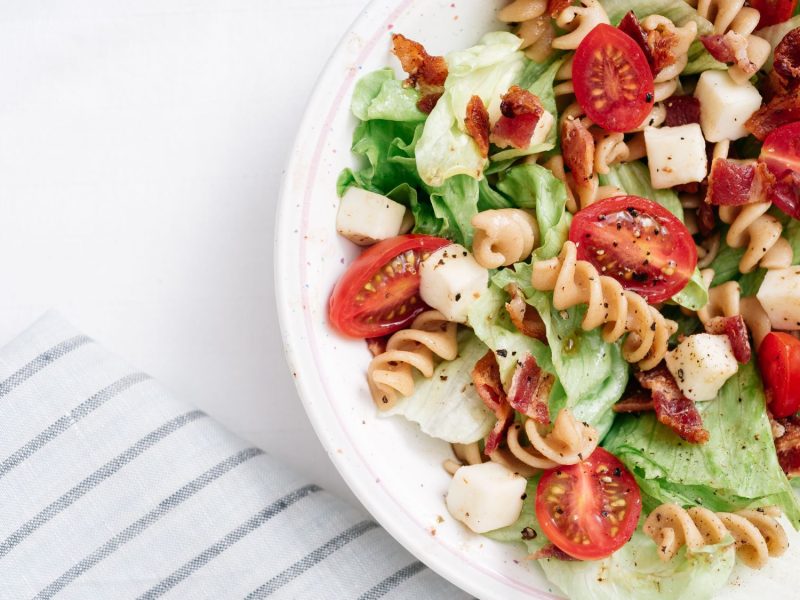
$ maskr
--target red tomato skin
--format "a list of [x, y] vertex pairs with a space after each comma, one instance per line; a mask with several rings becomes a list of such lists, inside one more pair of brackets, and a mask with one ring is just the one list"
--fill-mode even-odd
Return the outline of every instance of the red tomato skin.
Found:
[[[654, 82], [648, 61], [642, 50], [632, 38], [618, 29], [606, 24], [599, 24], [582, 40], [576, 51], [573, 64], [573, 77], [576, 99], [591, 120], [608, 131], [621, 132], [633, 130], [641, 124], [654, 106]], [[612, 60], [606, 58], [612, 55], [632, 68], [632, 78], [628, 81], [638, 84], [635, 90], [629, 91], [630, 97], [619, 97], [619, 79], [606, 72], [593, 73], [593, 65], [601, 64], [609, 70]], [[601, 109], [594, 105], [592, 93], [595, 79], [605, 81], [603, 98], [610, 105]], [[596, 59], [602, 55], [603, 59], [598, 64]]]
[[789, 334], [778, 332], [771, 332], [764, 339], [758, 351], [758, 361], [764, 383], [768, 407], [774, 418], [783, 418], [796, 414], [800, 408], [800, 341]]
[[761, 17], [758, 26], [759, 28], [768, 26], [783, 22], [791, 18], [797, 6], [798, 0], [750, 0], [749, 4], [760, 12]]
[[[570, 227], [569, 238], [578, 247], [578, 258], [590, 262], [603, 274], [613, 277], [625, 288], [641, 295], [651, 304], [666, 301], [684, 288], [694, 272], [697, 262], [697, 248], [686, 226], [668, 210], [656, 202], [636, 196], [618, 196], [596, 202], [576, 214]], [[659, 225], [659, 235], [645, 233], [639, 238], [634, 238], [624, 229], [616, 229], [614, 215], [631, 213], [632, 208], [640, 216], [652, 217]], [[647, 281], [635, 277], [627, 278], [612, 270], [603, 271], [604, 264], [603, 259], [609, 260], [617, 257], [617, 264], [622, 265], [625, 259], [634, 259], [637, 269], [654, 275]], [[668, 275], [656, 265], [659, 254], [663, 258], [674, 262], [674, 272]], [[601, 257], [593, 249], [604, 236], [612, 242], [606, 246]], [[635, 260], [637, 251], [640, 255], [641, 264]], [[660, 248], [660, 253], [644, 254]], [[643, 264], [646, 259], [648, 265]]]
[[[355, 299], [358, 292], [393, 259], [409, 251], [417, 253], [429, 253], [453, 242], [444, 238], [415, 234], [406, 234], [379, 242], [368, 248], [354, 260], [336, 284], [329, 300], [329, 321], [337, 331], [349, 337], [362, 338], [379, 337], [393, 333], [408, 326], [415, 317], [428, 308], [419, 297], [419, 271], [405, 272], [402, 277], [394, 279], [395, 287], [393, 291], [389, 285], [384, 291], [384, 305], [399, 304], [413, 297], [417, 298], [415, 304], [401, 316], [387, 322], [367, 323], [359, 319], [369, 313], [370, 306], [364, 307], [358, 305]], [[382, 310], [378, 301], [377, 313]], [[397, 287], [401, 293], [397, 295]]]
[[759, 160], [767, 165], [769, 169], [776, 177], [780, 177], [787, 170], [800, 172], [800, 122], [795, 122], [780, 127], [769, 134], [763, 144]]
[[[537, 486], [535, 509], [537, 519], [546, 537], [562, 551], [579, 560], [597, 560], [607, 557], [627, 543], [636, 528], [642, 509], [640, 490], [632, 474], [615, 456], [599, 446], [587, 459], [576, 465], [558, 466], [544, 472]], [[549, 492], [550, 486], [557, 478], [562, 487], [569, 477], [579, 477], [577, 498], [571, 498], [570, 493], [574, 489], [568, 489], [557, 501], [559, 510], [566, 511], [570, 523], [578, 523], [585, 528], [591, 528], [594, 536], [590, 544], [579, 544], [570, 540], [559, 528], [552, 518], [548, 506], [548, 499], [553, 497]], [[606, 466], [602, 476], [611, 479], [613, 483], [620, 484], [626, 504], [626, 511], [622, 521], [617, 523], [618, 531], [613, 537], [606, 534], [605, 528], [613, 526], [606, 520], [609, 512], [615, 512], [595, 493], [600, 485], [598, 469]], [[569, 502], [576, 502], [583, 508], [574, 515], [569, 512], [573, 507]], [[592, 476], [596, 485], [592, 486]]]

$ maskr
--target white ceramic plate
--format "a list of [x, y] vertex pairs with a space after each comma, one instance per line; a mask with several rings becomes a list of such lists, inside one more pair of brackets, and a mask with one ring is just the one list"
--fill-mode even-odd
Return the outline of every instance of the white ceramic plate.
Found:
[[[357, 497], [388, 532], [423, 562], [455, 584], [480, 598], [527, 599], [562, 598], [535, 564], [522, 560], [523, 552], [512, 545], [496, 543], [468, 531], [448, 515], [443, 499], [449, 480], [440, 463], [451, 454], [447, 444], [430, 438], [402, 418], [378, 418], [366, 384], [365, 371], [370, 357], [363, 341], [346, 340], [332, 331], [327, 322], [327, 302], [333, 285], [359, 251], [335, 232], [337, 201], [335, 182], [340, 171], [354, 162], [349, 150], [355, 121], [348, 108], [355, 81], [364, 73], [394, 63], [389, 53], [391, 30], [421, 41], [432, 54], [443, 54], [475, 44], [482, 34], [501, 27], [494, 19], [494, 11], [504, 0], [376, 0], [363, 12], [331, 58], [309, 104], [286, 173], [276, 228], [276, 294], [288, 359], [308, 416], [334, 463]], [[748, 583], [756, 581], [762, 597], [791, 598], [785, 575], [793, 561], [786, 556], [783, 561], [773, 561], [761, 578], [746, 577]], [[724, 598], [748, 598], [755, 587], [738, 581], [724, 593]]]

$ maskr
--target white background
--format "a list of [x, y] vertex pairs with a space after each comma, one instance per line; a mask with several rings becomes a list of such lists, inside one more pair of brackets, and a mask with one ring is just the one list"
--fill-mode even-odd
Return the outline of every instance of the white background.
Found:
[[58, 309], [78, 327], [250, 441], [284, 459], [322, 485], [344, 497], [353, 498], [327, 458], [307, 421], [284, 360], [273, 291], [273, 236], [275, 210], [285, 163], [309, 94], [329, 54], [367, 0], [1, 0], [0, 5], [0, 344], [8, 341], [49, 308]]

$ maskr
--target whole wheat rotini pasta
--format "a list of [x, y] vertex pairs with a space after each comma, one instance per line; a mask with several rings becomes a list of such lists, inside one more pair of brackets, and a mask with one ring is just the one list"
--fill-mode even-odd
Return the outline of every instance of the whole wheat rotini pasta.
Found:
[[414, 392], [414, 383], [412, 367], [428, 378], [433, 375], [435, 355], [447, 361], [457, 358], [458, 350], [456, 337], [457, 324], [449, 321], [438, 311], [430, 310], [419, 315], [412, 323], [410, 328], [394, 333], [387, 342], [386, 351], [374, 357], [368, 366], [367, 377], [372, 397], [379, 409], [386, 410], [395, 405], [399, 395], [408, 396]]
[[556, 23], [560, 29], [566, 30], [568, 33], [555, 38], [552, 43], [553, 48], [565, 50], [574, 50], [592, 29], [600, 23], [610, 24], [607, 14], [598, 0], [580, 0], [579, 5], [566, 7], [556, 18]]
[[672, 559], [683, 545], [692, 551], [706, 545], [720, 543], [730, 534], [735, 541], [737, 557], [750, 568], [758, 569], [763, 567], [770, 557], [779, 557], [788, 549], [788, 539], [782, 525], [775, 519], [781, 514], [779, 509], [773, 507], [751, 510], [742, 510], [735, 513], [715, 513], [703, 507], [694, 507], [687, 510], [676, 504], [667, 503], [660, 506], [650, 513], [643, 527], [643, 532], [657, 543], [659, 557], [665, 561]]
[[553, 306], [558, 310], [564, 310], [580, 304], [587, 304], [588, 308], [581, 327], [588, 331], [603, 325], [602, 333], [604, 341], [612, 343], [628, 333], [622, 348], [624, 358], [629, 362], [638, 364], [643, 371], [653, 368], [665, 357], [669, 338], [678, 328], [673, 321], [666, 319], [639, 294], [625, 289], [613, 278], [601, 275], [591, 263], [577, 259], [577, 249], [573, 242], [567, 241], [558, 257], [534, 263], [531, 281], [534, 288], [543, 291], [553, 291]]
[[[542, 435], [536, 423], [529, 418], [524, 425], [515, 424], [511, 426], [507, 434], [507, 443], [509, 451], [517, 460], [535, 469], [548, 469], [555, 466], [576, 464], [589, 456], [598, 445], [599, 435], [594, 428], [577, 420], [568, 409], [562, 409], [558, 414], [550, 432]], [[523, 446], [520, 442], [519, 435], [523, 427], [530, 446]]]
[[497, 17], [501, 22], [517, 24], [513, 32], [523, 40], [520, 49], [524, 50], [527, 57], [536, 62], [542, 62], [552, 53], [552, 44], [555, 34], [550, 16], [546, 14], [547, 0], [514, 0], [497, 13]]
[[538, 225], [534, 216], [525, 210], [511, 208], [489, 210], [481, 212], [474, 216], [471, 221], [474, 229], [473, 253], [477, 262], [482, 266], [490, 269], [513, 264], [529, 257], [539, 238]]

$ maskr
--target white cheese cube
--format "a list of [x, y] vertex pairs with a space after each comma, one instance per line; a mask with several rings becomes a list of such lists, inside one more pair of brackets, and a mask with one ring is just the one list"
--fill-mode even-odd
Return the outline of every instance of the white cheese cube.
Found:
[[359, 245], [369, 245], [381, 240], [396, 236], [400, 233], [406, 211], [404, 206], [382, 195], [354, 187], [349, 187], [341, 199], [336, 220], [337, 230], [340, 234]]
[[513, 524], [519, 518], [523, 505], [522, 497], [526, 488], [526, 479], [514, 473], [499, 463], [487, 462], [487, 463], [465, 466], [458, 469], [451, 480], [446, 499], [447, 508], [452, 516], [466, 525], [475, 533], [483, 533]]
[[471, 304], [487, 290], [489, 278], [488, 270], [478, 264], [471, 253], [459, 244], [452, 244], [435, 251], [420, 264], [420, 294], [424, 302], [440, 312], [449, 320], [462, 323], [467, 323], [467, 314]]
[[705, 140], [700, 125], [693, 123], [677, 127], [645, 128], [644, 134], [652, 186], [656, 189], [665, 189], [677, 185], [692, 182], [701, 182], [706, 176], [708, 169]]
[[769, 317], [773, 328], [781, 330], [800, 331], [800, 265], [787, 268], [768, 270], [757, 294], [757, 298]]
[[734, 140], [745, 137], [748, 133], [744, 126], [746, 121], [761, 106], [761, 96], [755, 87], [747, 81], [742, 83], [735, 83], [726, 71], [709, 70], [702, 73], [697, 84], [694, 95], [700, 102], [700, 123], [706, 140], [713, 143], [725, 140]]
[[738, 371], [738, 364], [734, 356], [728, 336], [702, 333], [688, 336], [673, 350], [666, 355], [666, 364], [684, 395], [692, 401], [705, 401], [714, 399], [726, 381]]

